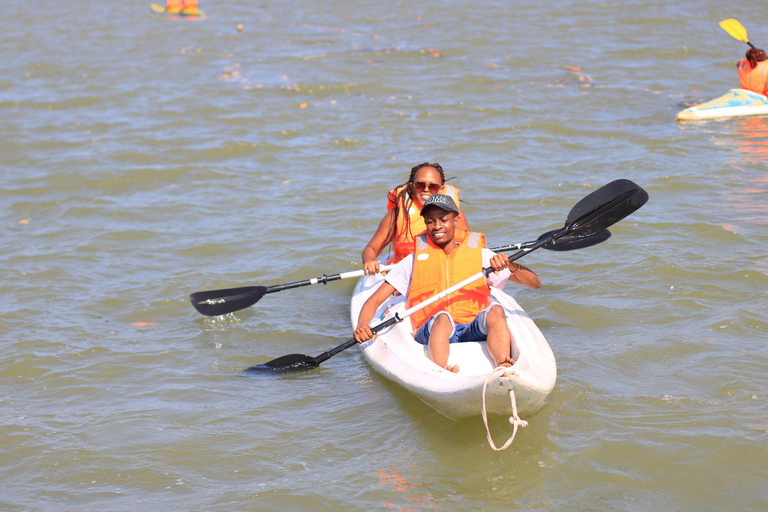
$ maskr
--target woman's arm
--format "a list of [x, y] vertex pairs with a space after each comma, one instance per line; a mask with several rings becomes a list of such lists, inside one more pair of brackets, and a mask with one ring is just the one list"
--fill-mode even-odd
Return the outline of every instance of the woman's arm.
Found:
[[379, 264], [377, 258], [385, 247], [393, 240], [395, 233], [392, 224], [393, 211], [389, 211], [381, 221], [375, 233], [362, 252], [362, 260], [364, 267], [365, 275], [372, 275], [379, 272]]

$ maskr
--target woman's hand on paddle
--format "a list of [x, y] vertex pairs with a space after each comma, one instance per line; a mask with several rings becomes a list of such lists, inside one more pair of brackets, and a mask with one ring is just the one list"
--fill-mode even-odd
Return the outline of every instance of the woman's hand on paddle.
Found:
[[380, 272], [380, 263], [375, 259], [364, 263], [364, 271], [365, 275], [374, 275]]
[[374, 333], [369, 325], [365, 324], [358, 327], [354, 332], [354, 338], [358, 343], [362, 343], [376, 338], [377, 335]]
[[377, 260], [378, 257], [386, 246], [393, 241], [395, 231], [390, 228], [393, 226], [393, 211], [389, 211], [380, 222], [376, 232], [364, 249], [362, 253], [362, 260], [364, 263], [364, 270], [366, 275], [373, 275], [379, 272], [379, 264]]

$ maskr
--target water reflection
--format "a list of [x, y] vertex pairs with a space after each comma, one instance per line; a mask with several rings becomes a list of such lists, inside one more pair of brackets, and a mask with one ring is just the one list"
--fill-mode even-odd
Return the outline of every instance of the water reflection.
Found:
[[[726, 204], [734, 211], [737, 222], [722, 226], [727, 230], [737, 233], [742, 233], [746, 230], [750, 232], [749, 226], [763, 225], [768, 224], [768, 172], [765, 163], [768, 159], [768, 116], [756, 116], [739, 120], [737, 127], [736, 147], [739, 151], [738, 158], [733, 166], [735, 172], [731, 174], [727, 187]], [[768, 275], [768, 262], [761, 258], [755, 261], [758, 271]]]
[[733, 192], [728, 199], [731, 204], [740, 215], [740, 220], [750, 223], [768, 224], [768, 173], [762, 164], [768, 160], [768, 116], [756, 116], [741, 120], [738, 126], [738, 133], [737, 144], [741, 154], [738, 164], [733, 167], [738, 173], [733, 176]]
[[444, 499], [437, 498], [422, 486], [422, 478], [413, 466], [389, 466], [378, 470], [376, 475], [380, 488], [386, 492], [390, 500], [384, 503], [385, 508], [406, 512], [426, 508], [442, 508], [445, 504]]
[[[731, 160], [731, 171], [723, 175], [722, 189], [724, 194], [723, 206], [729, 213], [730, 221], [720, 225], [727, 231], [753, 239], [757, 233], [763, 233], [758, 227], [768, 224], [768, 168], [765, 164], [768, 160], [768, 116], [754, 116], [729, 120], [727, 124], [717, 125], [721, 135], [731, 135], [733, 144], [722, 141], [712, 141], [717, 145], [728, 145], [736, 149]], [[757, 270], [762, 273], [768, 275], [768, 261], [759, 258], [753, 261]], [[718, 122], [714, 119], [713, 124]]]
[[742, 153], [745, 163], [755, 164], [765, 162], [768, 158], [768, 117], [764, 116], [752, 116], [741, 120], [738, 127], [738, 133], [740, 136], [737, 140], [738, 146]]

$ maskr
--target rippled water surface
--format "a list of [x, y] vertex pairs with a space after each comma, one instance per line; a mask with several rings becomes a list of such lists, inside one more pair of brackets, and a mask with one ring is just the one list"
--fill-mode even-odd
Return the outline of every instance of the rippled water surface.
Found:
[[[737, 86], [735, 63], [747, 48], [716, 25], [731, 16], [745, 24], [755, 44], [768, 44], [768, 30], [751, 14], [765, 9], [763, 3], [670, 2], [410, 3], [201, 1], [205, 19], [152, 16], [146, 2], [40, 1], [35, 6], [9, 1], [0, 20], [0, 290], [0, 510], [428, 510], [707, 510], [763, 510], [768, 499], [768, 260], [768, 117], [677, 124], [675, 112]], [[537, 251], [524, 259], [544, 280], [541, 290], [507, 287], [541, 328], [558, 358], [558, 382], [547, 403], [502, 455], [489, 450], [481, 418], [451, 422], [373, 372], [353, 348], [308, 373], [262, 378], [242, 376], [241, 369], [287, 353], [319, 354], [351, 336], [348, 311], [352, 280], [271, 294], [237, 315], [214, 319], [197, 315], [186, 299], [191, 291], [292, 281], [360, 268], [359, 254], [383, 214], [387, 189], [406, 180], [410, 167], [425, 160], [439, 161], [461, 189], [467, 218], [494, 245], [528, 241], [559, 225], [577, 200], [615, 178], [630, 178], [650, 192], [649, 204], [613, 228], [614, 237], [597, 247], [566, 253]], [[490, 425], [502, 442], [510, 426], [500, 418]]]

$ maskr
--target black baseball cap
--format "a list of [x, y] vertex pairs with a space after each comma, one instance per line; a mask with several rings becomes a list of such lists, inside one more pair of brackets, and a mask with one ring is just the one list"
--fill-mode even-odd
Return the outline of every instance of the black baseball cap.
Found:
[[459, 214], [459, 210], [455, 202], [450, 196], [442, 194], [435, 194], [430, 197], [424, 204], [421, 211], [421, 215], [424, 216], [424, 213], [428, 207], [433, 206], [438, 207], [444, 210]]

